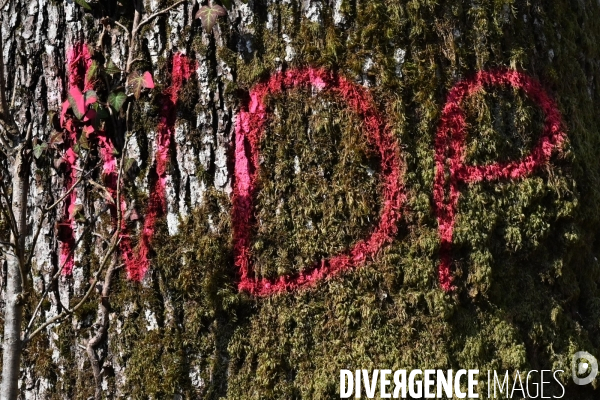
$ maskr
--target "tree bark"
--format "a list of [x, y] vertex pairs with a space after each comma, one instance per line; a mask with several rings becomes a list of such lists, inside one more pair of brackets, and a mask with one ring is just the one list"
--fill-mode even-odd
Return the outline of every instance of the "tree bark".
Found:
[[[198, 64], [198, 97], [204, 111], [196, 126], [188, 120], [178, 122], [175, 157], [178, 161], [173, 176], [167, 179], [169, 227], [173, 232], [177, 230], [177, 218], [190, 212], [201, 203], [208, 183], [203, 181], [197, 171], [198, 165], [216, 175], [214, 185], [219, 191], [228, 191], [231, 183], [226, 157], [232, 125], [232, 97], [225, 99], [222, 87], [213, 88], [212, 77], [220, 76], [227, 81], [232, 81], [231, 73], [214, 53], [215, 39], [219, 47], [224, 45], [217, 25], [211, 34], [204, 31], [199, 22], [195, 23], [193, 36], [184, 36], [183, 32], [194, 24], [193, 14], [202, 2], [191, 0], [152, 20], [140, 34], [139, 53], [135, 56], [151, 60], [151, 65], [146, 66], [153, 74], [157, 83], [169, 84], [161, 73], [167, 69], [165, 63], [176, 50], [193, 54], [191, 43], [196, 37], [208, 51], [194, 54]], [[31, 119], [33, 137], [46, 142], [50, 135], [48, 111], [58, 112], [67, 95], [66, 55], [70, 47], [79, 43], [97, 44], [101, 26], [98, 14], [85, 13], [84, 9], [73, 1], [25, 0], [9, 0], [1, 11], [3, 64], [7, 85], [4, 95], [12, 111], [16, 124], [22, 128]], [[119, 317], [109, 306], [108, 298], [98, 303], [97, 321], [88, 321], [86, 316], [63, 323], [76, 334], [70, 343], [72, 353], [67, 357], [58, 352], [65, 343], [63, 337], [55, 334], [55, 326], [44, 330], [42, 339], [44, 354], [54, 367], [41, 373], [29, 362], [19, 364], [20, 348], [19, 327], [23, 330], [23, 307], [18, 305], [16, 295], [23, 291], [17, 254], [6, 257], [7, 272], [1, 290], [6, 321], [3, 328], [11, 333], [2, 337], [13, 344], [3, 354], [3, 370], [9, 371], [11, 385], [2, 385], [2, 393], [10, 393], [11, 398], [46, 398], [53, 393], [61, 393], [60, 387], [66, 379], [93, 390], [88, 396], [98, 396], [98, 388], [107, 384], [107, 376], [101, 376], [103, 365], [115, 371], [108, 395], [118, 396], [125, 386], [125, 364], [121, 362], [110, 347], [110, 335], [116, 335], [112, 320]], [[56, 235], [55, 223], [60, 219], [60, 213], [49, 214], [33, 250], [33, 263], [31, 273], [34, 294], [38, 295], [49, 289], [47, 304], [43, 306], [33, 328], [59, 314], [74, 298], [81, 297], [90, 278], [87, 269], [77, 266], [72, 277], [62, 277], [54, 284], [51, 279], [60, 266], [56, 256], [60, 245]], [[34, 172], [21, 182], [13, 181], [13, 186], [30, 185], [29, 199], [20, 203], [29, 225], [40, 219], [42, 207], [58, 199], [65, 191], [62, 175], [50, 166], [37, 167], [34, 160]], [[105, 43], [115, 64], [124, 69], [133, 61], [128, 58], [130, 43], [119, 26], [111, 25], [106, 32]], [[154, 155], [154, 127], [149, 126], [137, 135], [129, 154], [140, 165], [152, 164]], [[171, 1], [144, 0], [142, 8], [136, 9], [137, 18], [144, 18], [175, 3]], [[229, 12], [231, 20], [242, 28], [252, 20], [248, 6], [242, 5]], [[78, 251], [75, 255], [76, 263], [87, 264], [91, 253], [102, 256], [102, 240], [95, 240], [84, 252]], [[84, 191], [80, 191], [77, 200], [86, 205], [85, 212], [88, 218], [103, 207], [88, 200]], [[135, 183], [142, 193], [146, 190], [147, 176], [135, 176]], [[109, 223], [98, 223], [97, 232], [105, 234], [111, 229]], [[107, 1], [106, 6], [111, 13], [119, 5], [117, 1]], [[121, 20], [130, 30], [134, 13]], [[192, 142], [187, 138], [192, 134], [201, 135], [201, 140]], [[143, 125], [143, 117], [138, 116], [137, 126]], [[58, 374], [49, 379], [47, 373]], [[91, 324], [96, 330], [89, 332]]]
[[[59, 113], [67, 94], [66, 53], [75, 43], [105, 46], [101, 51], [120, 68], [151, 72], [158, 87], [140, 100], [130, 122], [134, 134], [127, 154], [140, 166], [127, 183], [127, 202], [142, 221], [152, 175], [161, 90], [169, 86], [169, 59], [178, 51], [197, 61], [197, 70], [182, 94], [166, 180], [167, 211], [162, 236], [156, 239], [151, 269], [142, 283], [128, 282], [123, 269], [114, 270], [114, 280], [93, 293], [89, 306], [62, 324], [45, 328], [38, 342], [26, 344], [22, 359], [20, 332], [30, 319], [19, 300], [23, 287], [19, 252], [6, 254], [6, 271], [0, 291], [4, 319], [2, 399], [173, 398], [235, 399], [330, 398], [338, 379], [332, 370], [341, 365], [363, 366], [367, 360], [418, 368], [426, 363], [449, 369], [480, 366], [520, 369], [559, 365], [570, 356], [565, 343], [590, 351], [600, 348], [599, 239], [599, 150], [597, 106], [600, 101], [599, 30], [600, 12], [597, 1], [493, 0], [454, 1], [410, 0], [236, 0], [210, 33], [192, 16], [211, 0], [189, 0], [143, 27], [135, 56], [121, 26], [109, 23], [103, 36], [99, 4], [106, 5], [107, 14], [131, 31], [132, 23], [177, 2], [173, 0], [140, 0], [136, 14], [123, 11], [131, 1], [90, 0], [96, 11], [87, 13], [73, 0], [10, 0], [2, 10], [3, 56], [8, 85], [4, 94], [21, 131], [31, 119], [33, 137], [47, 142], [51, 133], [49, 112]], [[310, 66], [329, 68], [371, 92], [402, 146], [408, 197], [397, 237], [367, 269], [356, 274], [350, 273], [299, 296], [285, 294], [264, 300], [238, 292], [233, 258], [229, 195], [233, 182], [235, 116], [254, 85], [275, 72]], [[456, 255], [461, 259], [462, 291], [448, 296], [438, 289], [434, 268], [438, 261], [437, 224], [431, 206], [435, 133], [449, 91], [456, 83], [478, 71], [500, 67], [518, 69], [540, 80], [560, 105], [573, 149], [575, 177], [566, 176], [552, 164], [528, 190], [538, 192], [526, 206], [519, 205], [520, 197], [506, 195], [520, 188], [476, 185], [470, 199], [469, 212], [494, 216], [485, 220], [464, 215], [463, 238]], [[104, 214], [81, 250], [76, 252], [73, 274], [55, 281], [60, 244], [54, 227], [62, 213], [52, 213], [42, 227], [26, 286], [34, 297], [48, 291], [33, 328], [53, 318], [85, 293], [112, 226]], [[64, 176], [49, 162], [32, 162], [32, 170], [19, 170], [20, 160], [10, 164], [14, 171], [12, 207], [23, 233], [40, 217], [40, 208], [65, 194]], [[76, 194], [89, 220], [107, 205], [83, 189]], [[275, 114], [308, 120], [310, 113], [276, 98]], [[286, 187], [272, 204], [320, 207], [321, 195], [308, 200], [288, 198]], [[502, 252], [504, 226], [507, 237], [519, 237], [531, 251]], [[295, 160], [287, 151], [274, 163], [261, 164], [266, 169], [294, 170]], [[130, 217], [131, 237], [138, 236], [144, 224]], [[491, 206], [502, 201], [511, 206], [505, 215]], [[532, 281], [538, 286], [522, 290], [518, 283]], [[533, 124], [524, 126], [528, 137], [538, 131]], [[298, 146], [311, 155], [321, 148]], [[288, 221], [300, 230], [306, 220]], [[344, 221], [335, 221], [332, 229], [343, 228]], [[83, 238], [80, 225], [75, 227], [77, 239]], [[504, 295], [520, 289], [524, 296]], [[520, 261], [502, 264], [510, 256]]]
[[18, 383], [20, 376], [21, 350], [21, 335], [23, 311], [23, 267], [25, 243], [27, 231], [27, 200], [29, 189], [30, 168], [29, 163], [30, 156], [26, 152], [26, 141], [18, 147], [12, 172], [12, 211], [17, 223], [18, 238], [11, 232], [11, 243], [18, 243], [17, 247], [6, 255], [7, 269], [4, 317], [3, 357], [2, 382], [0, 392], [0, 399], [5, 400], [15, 400], [19, 394]]

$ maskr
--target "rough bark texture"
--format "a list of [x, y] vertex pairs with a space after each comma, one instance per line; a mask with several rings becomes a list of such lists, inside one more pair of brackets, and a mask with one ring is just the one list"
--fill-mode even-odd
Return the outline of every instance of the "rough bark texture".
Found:
[[[21, 334], [23, 314], [23, 287], [21, 266], [23, 261], [24, 254], [20, 249], [24, 249], [26, 236], [19, 235], [19, 239], [16, 239], [15, 234], [11, 232], [11, 242], [20, 244], [19, 249], [10, 249], [6, 254], [6, 288], [4, 296], [4, 311], [3, 375], [2, 386], [0, 392], [1, 399], [14, 398], [18, 390], [18, 383], [20, 376], [21, 348]], [[12, 172], [13, 180], [12, 192], [13, 196], [12, 203], [12, 212], [17, 221], [17, 232], [23, 232], [27, 231], [26, 217], [30, 172], [29, 164], [26, 160], [30, 157], [24, 153], [22, 145], [17, 150]]]
[[[565, 369], [567, 383], [571, 354], [582, 349], [600, 356], [600, 164], [599, 105], [600, 3], [596, 1], [488, 0], [467, 1], [391, 0], [238, 0], [210, 34], [192, 16], [205, 1], [191, 0], [143, 28], [137, 69], [152, 71], [158, 87], [135, 106], [134, 136], [126, 151], [139, 167], [127, 180], [128, 211], [136, 209], [141, 219], [128, 221], [134, 240], [141, 227], [153, 173], [155, 136], [160, 104], [157, 95], [169, 85], [169, 58], [177, 50], [197, 59], [197, 73], [182, 89], [167, 181], [167, 212], [153, 240], [152, 268], [141, 283], [129, 282], [121, 268], [72, 319], [48, 328], [25, 348], [20, 374], [21, 399], [156, 398], [258, 399], [335, 398], [341, 368], [397, 368]], [[278, 70], [309, 65], [333, 69], [373, 92], [376, 104], [389, 121], [402, 147], [408, 198], [397, 239], [364, 268], [306, 291], [259, 300], [237, 290], [230, 217], [235, 120], [251, 86]], [[362, 138], [359, 121], [332, 97], [320, 103], [307, 91], [297, 91], [268, 103], [275, 112], [262, 148], [264, 153], [253, 258], [256, 274], [270, 278], [302, 269], [318, 258], [345, 248], [365, 235], [378, 215], [377, 161]], [[478, 71], [499, 67], [519, 68], [540, 81], [559, 106], [570, 143], [542, 172], [517, 182], [474, 185], [463, 191], [455, 233], [456, 291], [447, 295], [437, 283], [439, 237], [433, 208], [434, 138], [447, 93], [457, 81]], [[1, 12], [9, 99], [21, 130], [30, 118], [35, 138], [49, 140], [49, 111], [58, 112], [67, 94], [66, 49], [77, 43], [98, 43], [102, 12], [87, 13], [72, 0], [10, 0]], [[473, 164], [518, 158], [528, 151], [543, 118], [524, 96], [508, 91], [476, 98], [467, 107], [473, 144], [468, 157]], [[49, 284], [51, 289], [36, 327], [84, 295], [104, 247], [101, 238], [76, 232], [81, 242], [72, 276], [49, 283], [58, 268], [57, 211], [43, 227], [25, 285], [34, 305]], [[29, 228], [40, 218], [40, 207], [64, 194], [63, 176], [45, 159], [33, 162], [27, 217]], [[129, 46], [120, 28], [113, 25], [103, 43], [116, 65], [126, 66]], [[3, 305], [15, 300], [20, 288], [6, 287], [6, 275], [19, 273], [13, 258], [6, 255], [2, 280]], [[89, 221], [106, 205], [87, 189], [77, 194]], [[569, 398], [597, 399], [598, 378], [592, 387], [567, 386]], [[133, 16], [117, 13], [119, 1], [106, 1], [106, 12], [127, 27]], [[153, 12], [174, 2], [146, 0], [146, 12]], [[95, 231], [106, 236], [111, 230], [110, 219], [101, 217]], [[5, 313], [3, 324], [24, 324]], [[25, 324], [34, 310], [26, 306]], [[500, 140], [489, 132], [504, 131]]]

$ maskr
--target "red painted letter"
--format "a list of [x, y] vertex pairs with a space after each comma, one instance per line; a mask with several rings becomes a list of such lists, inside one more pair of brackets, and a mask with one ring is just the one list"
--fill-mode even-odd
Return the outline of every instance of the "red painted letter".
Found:
[[[452, 239], [458, 200], [460, 195], [458, 185], [486, 181], [492, 181], [500, 179], [516, 179], [531, 174], [535, 169], [548, 161], [554, 149], [560, 147], [566, 136], [561, 127], [561, 116], [555, 104], [546, 93], [538, 82], [520, 72], [512, 70], [480, 71], [474, 78], [460, 82], [450, 91], [447, 102], [442, 113], [441, 122], [435, 141], [435, 161], [436, 169], [433, 194], [438, 222], [438, 228], [441, 241], [439, 273], [440, 284], [445, 291], [452, 291], [451, 260]], [[508, 85], [521, 90], [537, 104], [545, 114], [545, 126], [539, 141], [528, 156], [516, 161], [479, 166], [465, 165], [466, 132], [465, 127], [465, 115], [461, 107], [463, 101], [469, 96], [482, 89], [483, 86], [493, 86], [495, 85]], [[450, 172], [446, 178], [446, 167]], [[448, 186], [449, 192], [445, 191]]]
[[121, 247], [127, 272], [128, 278], [137, 281], [141, 281], [149, 267], [150, 241], [154, 233], [156, 219], [165, 213], [166, 208], [165, 185], [170, 144], [173, 137], [176, 117], [178, 94], [184, 80], [189, 79], [196, 65], [194, 61], [190, 61], [186, 56], [180, 53], [175, 53], [172, 60], [171, 86], [167, 88], [163, 94], [160, 115], [160, 119], [156, 135], [156, 152], [155, 156], [157, 180], [149, 191], [149, 200], [139, 244], [138, 254], [134, 254], [128, 237], [124, 235]]
[[[396, 224], [400, 216], [400, 209], [405, 197], [401, 174], [400, 150], [395, 139], [381, 116], [374, 108], [369, 93], [363, 88], [324, 70], [309, 68], [274, 74], [267, 82], [255, 86], [251, 92], [249, 105], [241, 110], [238, 116], [235, 132], [235, 178], [232, 202], [232, 212], [234, 235], [234, 252], [235, 262], [240, 278], [238, 288], [257, 296], [265, 296], [275, 293], [311, 285], [320, 280], [347, 270], [373, 258], [378, 250], [385, 244], [391, 241], [397, 230]], [[274, 280], [254, 277], [250, 260], [250, 232], [252, 221], [255, 184], [259, 162], [259, 145], [268, 115], [264, 105], [264, 96], [275, 95], [297, 87], [313, 87], [320, 90], [328, 90], [340, 96], [364, 121], [369, 144], [377, 149], [381, 162], [381, 170], [383, 178], [382, 211], [379, 222], [370, 237], [355, 244], [350, 250], [326, 260], [299, 274], [282, 276]]]

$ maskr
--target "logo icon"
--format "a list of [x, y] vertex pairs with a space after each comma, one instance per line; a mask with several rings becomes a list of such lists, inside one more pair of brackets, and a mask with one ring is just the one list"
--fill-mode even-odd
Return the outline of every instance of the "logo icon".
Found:
[[[578, 385], [586, 385], [592, 382], [598, 374], [598, 362], [596, 358], [590, 354], [584, 351], [581, 351], [574, 354], [572, 361], [572, 375], [574, 383]], [[589, 371], [589, 374], [584, 378], [579, 377]], [[586, 361], [581, 361], [583, 359]]]

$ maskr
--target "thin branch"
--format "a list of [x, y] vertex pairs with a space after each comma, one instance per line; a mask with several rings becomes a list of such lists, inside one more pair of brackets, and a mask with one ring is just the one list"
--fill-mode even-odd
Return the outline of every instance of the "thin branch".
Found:
[[0, 187], [2, 194], [7, 206], [6, 205], [6, 210], [8, 210], [8, 219], [11, 226], [11, 229], [16, 238], [20, 237], [19, 236], [18, 228], [14, 214], [12, 208], [12, 203], [8, 197], [8, 193], [3, 181], [0, 182]]
[[125, 71], [126, 75], [131, 71], [131, 67], [135, 61], [134, 59], [134, 55], [137, 49], [137, 36], [141, 28], [159, 16], [166, 14], [171, 10], [180, 5], [186, 2], [186, 0], [181, 0], [162, 10], [156, 12], [150, 15], [146, 18], [142, 20], [141, 15], [139, 8], [144, 7], [138, 4], [135, 8], [134, 17], [132, 28], [129, 37], [129, 53]]
[[98, 39], [97, 44], [96, 46], [101, 49], [102, 49], [102, 45], [105, 37], [106, 35], [106, 27], [107, 26], [103, 25], [102, 31]]
[[[109, 296], [113, 273], [124, 265], [117, 266], [114, 261], [106, 272], [104, 282], [101, 293], [101, 300], [99, 306], [99, 319], [101, 322], [97, 331], [93, 337], [88, 341], [86, 349], [91, 365], [96, 385], [95, 392], [95, 399], [101, 399], [101, 374], [99, 358], [95, 349], [101, 342], [108, 332], [110, 307]], [[126, 112], [126, 135], [125, 142], [119, 163], [116, 192], [116, 197], [117, 221], [114, 233], [112, 239], [112, 243], [120, 243], [122, 230], [122, 209], [121, 192], [123, 168], [129, 141], [131, 135], [127, 134], [128, 130], [128, 123], [129, 105]]]
[[[31, 248], [28, 255], [27, 259], [26, 266], [30, 265], [33, 255], [34, 250], [45, 219], [48, 213], [67, 197], [75, 188], [75, 187], [81, 183], [84, 178], [88, 176], [99, 167], [99, 164], [92, 169], [83, 175], [81, 175], [77, 182], [73, 184], [69, 190], [58, 200], [50, 206], [42, 210], [41, 218], [36, 229], [36, 233], [31, 244]], [[83, 163], [86, 164], [88, 159], [86, 155]]]
[[105, 244], [109, 245], [109, 241], [103, 236], [96, 232], [93, 232], [92, 235], [97, 237], [103, 241], [104, 243]]
[[[25, 330], [25, 336], [26, 336], [31, 327], [34, 322], [38, 312], [44, 300], [49, 292], [51, 288], [52, 283], [60, 276], [68, 259], [66, 256], [60, 267], [50, 280], [36, 307], [28, 324]], [[70, 251], [69, 256], [74, 252], [74, 250], [81, 239], [76, 244]], [[82, 238], [85, 235], [81, 235]]]
[[76, 311], [85, 303], [96, 286], [99, 275], [106, 265], [120, 242], [118, 236], [118, 229], [113, 236], [113, 240], [111, 245], [104, 257], [98, 269], [94, 275], [94, 280], [92, 281], [88, 290], [83, 297], [72, 309], [63, 311], [58, 315], [48, 320], [40, 326], [28, 336], [23, 339], [23, 344], [27, 343], [47, 327], [55, 323], [61, 322], [62, 320]]
[[129, 37], [130, 33], [127, 27], [126, 27], [119, 22], [115, 20], [113, 20], [114, 23], [125, 31], [128, 37]]
[[103, 186], [92, 179], [88, 179], [87, 182], [103, 193], [106, 199], [114, 202], [114, 200], [112, 197], [112, 195], [105, 186]]
[[181, 0], [162, 10], [156, 12], [152, 14], [148, 17], [141, 21], [136, 28], [134, 32], [136, 33], [138, 32], [140, 28], [147, 24], [157, 17], [161, 15], [167, 14], [170, 10], [186, 2], [185, 0]]
[[97, 281], [98, 276], [104, 266], [103, 264], [95, 274], [94, 280], [91, 284], [90, 287], [82, 299], [73, 309], [68, 311], [64, 311], [52, 318], [48, 320], [40, 326], [34, 331], [29, 335], [24, 338], [22, 342], [24, 346], [42, 331], [47, 327], [55, 323], [62, 322], [62, 318], [63, 319], [77, 310], [87, 299], [91, 293], [94, 289]]
[[117, 210], [117, 231], [121, 231], [122, 217], [122, 203], [120, 198], [121, 194], [121, 183], [124, 164], [126, 154], [128, 145], [131, 135], [127, 135], [125, 141], [119, 165], [119, 168], [117, 180], [116, 196]]
[[[114, 272], [122, 266], [116, 266], [116, 261], [113, 261], [106, 272], [101, 292], [101, 298], [99, 306], [99, 318], [100, 322], [98, 330], [92, 338], [87, 343], [86, 350], [91, 364], [96, 386], [95, 391], [95, 399], [101, 399], [101, 373], [99, 357], [96, 353], [96, 348], [107, 334], [109, 326], [109, 319], [110, 305], [109, 298], [111, 282]], [[127, 135], [127, 124], [126, 126], [126, 137], [125, 142], [119, 163], [119, 167], [117, 179], [116, 195], [117, 223], [111, 241], [112, 244], [110, 248], [114, 250], [121, 240], [122, 210], [122, 203], [120, 197], [122, 172], [130, 135]], [[98, 235], [104, 240], [103, 236]], [[96, 282], [91, 283], [95, 286]], [[129, 112], [129, 105], [127, 110]]]
[[110, 311], [110, 304], [109, 300], [110, 288], [113, 272], [120, 268], [120, 266], [116, 266], [116, 262], [113, 262], [106, 272], [104, 284], [101, 293], [101, 300], [99, 306], [99, 315], [101, 323], [95, 335], [88, 342], [86, 349], [92, 367], [96, 385], [95, 394], [95, 399], [101, 399], [101, 374], [100, 363], [97, 355], [95, 349], [101, 342], [107, 333], [110, 321], [109, 315]]
[[[66, 264], [68, 257], [67, 257], [56, 272], [52, 277], [48, 283], [48, 285], [44, 291], [34, 311], [25, 331], [24, 335], [26, 336], [34, 322], [37, 316], [39, 310], [44, 299], [45, 299], [51, 288], [52, 283], [57, 280], [60, 276]], [[91, 222], [89, 226], [94, 226], [97, 220], [102, 214], [108, 210], [108, 207], [105, 207], [93, 217]], [[73, 254], [75, 250], [78, 246], [85, 236], [86, 235], [82, 233], [76, 242], [74, 247], [70, 250], [69, 255]]]
[[[141, 17], [139, 9], [144, 5], [140, 6], [136, 0], [134, 0], [134, 15], [132, 28], [131, 32], [129, 36], [129, 45], [127, 62], [125, 68], [125, 73], [128, 80], [128, 75], [130, 71], [133, 61], [134, 54], [136, 50], [136, 42], [135, 38], [137, 35], [137, 28], [139, 24]], [[126, 80], [126, 85], [128, 83]]]
[[[79, 178], [71, 187], [67, 192], [51, 205], [43, 210], [44, 215], [45, 214], [47, 213], [57, 206], [70, 195], [75, 188], [81, 183], [86, 176], [82, 174]], [[92, 172], [91, 170], [90, 173]]]
[[139, 57], [137, 58], [136, 58], [131, 61], [131, 65], [135, 64], [137, 62], [141, 62], [145, 60], [143, 57]]

